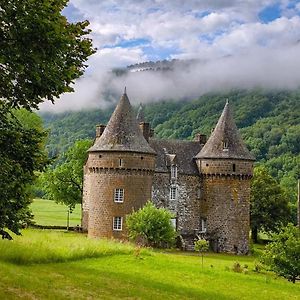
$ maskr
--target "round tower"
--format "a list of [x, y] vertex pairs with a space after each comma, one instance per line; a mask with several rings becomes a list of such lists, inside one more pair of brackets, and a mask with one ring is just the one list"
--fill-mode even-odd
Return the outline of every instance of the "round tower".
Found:
[[126, 228], [125, 224], [126, 216], [134, 210], [141, 208], [151, 197], [152, 182], [155, 166], [155, 151], [149, 146], [140, 129], [125, 90], [103, 133], [100, 132], [96, 137], [94, 144], [89, 150], [89, 155], [85, 166], [84, 185], [83, 214], [83, 227], [88, 230], [88, 236], [93, 237], [124, 238], [126, 235]]
[[250, 209], [250, 180], [253, 174], [253, 166], [254, 158], [247, 149], [240, 136], [232, 115], [228, 100], [215, 128], [207, 142], [196, 156], [196, 162], [203, 181], [203, 204], [202, 219], [206, 220], [206, 230], [212, 246], [215, 251], [245, 254], [249, 251]]

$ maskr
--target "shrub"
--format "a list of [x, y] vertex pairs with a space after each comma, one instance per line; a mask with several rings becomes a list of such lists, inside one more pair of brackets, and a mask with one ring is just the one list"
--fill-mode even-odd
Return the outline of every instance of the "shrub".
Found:
[[262, 262], [278, 275], [286, 278], [294, 283], [297, 280], [299, 280], [300, 272], [300, 229], [290, 224], [287, 227], [283, 227], [279, 233], [273, 235], [273, 242], [269, 243], [265, 248], [265, 250], [261, 259]]
[[148, 201], [144, 207], [126, 217], [126, 223], [128, 230], [128, 234], [130, 239], [144, 246], [159, 247], [167, 247], [174, 244], [176, 235], [176, 232], [171, 223], [171, 219], [173, 216], [169, 211], [163, 208], [156, 208], [152, 202]]
[[202, 269], [203, 267], [203, 259], [204, 253], [208, 251], [209, 249], [209, 245], [208, 241], [207, 241], [204, 239], [198, 239], [194, 244], [195, 251], [199, 252], [201, 254], [202, 258]]
[[235, 262], [232, 267], [232, 271], [239, 273], [242, 273], [243, 272], [243, 268], [241, 266], [239, 262]]

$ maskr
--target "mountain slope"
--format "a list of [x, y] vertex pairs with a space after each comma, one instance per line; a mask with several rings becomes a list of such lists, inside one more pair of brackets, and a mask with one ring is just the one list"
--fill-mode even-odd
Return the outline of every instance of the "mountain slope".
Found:
[[[247, 145], [259, 163], [264, 163], [284, 186], [290, 190], [292, 197], [296, 199], [296, 181], [300, 173], [300, 91], [275, 91], [271, 92], [259, 90], [246, 91], [241, 89], [220, 94], [208, 94], [189, 102], [179, 102], [169, 101], [147, 104], [145, 108], [145, 116], [155, 130], [155, 134], [159, 138], [193, 139], [196, 133], [200, 132], [208, 135], [219, 118], [227, 98], [232, 106], [236, 122]], [[113, 108], [104, 110], [96, 110], [76, 112], [69, 112], [61, 114], [41, 114], [46, 128], [50, 129], [48, 144], [49, 155], [53, 157], [62, 152], [78, 139], [95, 137], [95, 125], [101, 123], [107, 123]]]

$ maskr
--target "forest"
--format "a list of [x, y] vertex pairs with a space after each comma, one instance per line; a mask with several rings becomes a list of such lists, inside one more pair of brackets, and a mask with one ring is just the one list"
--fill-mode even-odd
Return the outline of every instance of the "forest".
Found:
[[[191, 139], [199, 132], [209, 135], [220, 115], [227, 99], [232, 107], [237, 125], [246, 144], [256, 158], [256, 164], [266, 166], [270, 172], [286, 190], [292, 203], [296, 203], [297, 179], [300, 175], [300, 91], [268, 91], [257, 89], [255, 90], [235, 90], [227, 92], [206, 94], [196, 99], [189, 101], [172, 101], [172, 99], [153, 103], [144, 104], [145, 118], [155, 131], [155, 138], [174, 139]], [[101, 123], [106, 124], [113, 110], [114, 104], [110, 107], [105, 109], [94, 109], [76, 112], [52, 113], [41, 112], [40, 114], [48, 131], [47, 149], [50, 157], [54, 159], [64, 152], [79, 139], [94, 138], [96, 125]]]

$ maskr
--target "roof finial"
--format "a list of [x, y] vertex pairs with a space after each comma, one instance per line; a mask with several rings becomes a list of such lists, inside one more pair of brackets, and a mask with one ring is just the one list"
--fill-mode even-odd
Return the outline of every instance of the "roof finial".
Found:
[[127, 94], [126, 89], [126, 85], [124, 89], [124, 94]]
[[226, 98], [226, 104], [229, 104], [229, 100], [230, 99]]

